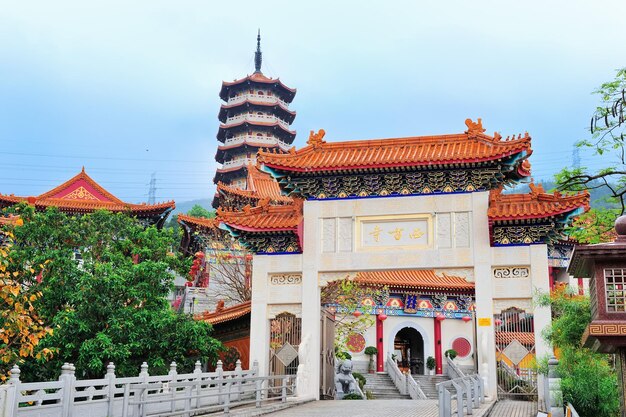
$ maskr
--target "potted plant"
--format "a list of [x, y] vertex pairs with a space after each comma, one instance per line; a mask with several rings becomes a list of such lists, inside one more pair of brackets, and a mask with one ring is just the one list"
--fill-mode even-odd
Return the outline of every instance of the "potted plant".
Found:
[[436, 366], [436, 362], [434, 357], [430, 356], [427, 358], [426, 365], [429, 371], [429, 375], [433, 375], [434, 374], [434, 370]]
[[368, 372], [370, 373], [374, 373], [375, 371], [374, 361], [373, 357], [378, 353], [377, 348], [373, 346], [369, 346], [365, 348], [364, 352], [365, 354], [370, 356], [369, 367]]
[[445, 351], [444, 355], [452, 360], [453, 360], [458, 356], [458, 352], [456, 350], [452, 349], [449, 349]]

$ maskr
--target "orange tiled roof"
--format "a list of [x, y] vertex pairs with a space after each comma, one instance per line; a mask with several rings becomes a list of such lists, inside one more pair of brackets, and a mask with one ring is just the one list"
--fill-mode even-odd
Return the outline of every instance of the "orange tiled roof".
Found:
[[488, 215], [489, 219], [493, 221], [500, 221], [533, 218], [548, 217], [570, 212], [577, 209], [581, 208], [585, 211], [589, 210], [589, 204], [590, 196], [587, 191], [573, 195], [566, 196], [562, 195], [558, 192], [551, 194], [545, 193], [542, 184], [535, 185], [532, 181], [529, 185], [530, 189], [530, 193], [524, 194], [502, 194], [502, 188], [495, 189], [490, 191]]
[[202, 228], [211, 229], [215, 229], [219, 227], [220, 222], [215, 218], [203, 218], [186, 215], [181, 213], [182, 214], [178, 214], [177, 219], [178, 223], [184, 223], [194, 225]]
[[263, 198], [256, 207], [245, 206], [242, 211], [229, 211], [222, 208], [217, 208], [217, 219], [229, 226], [239, 230], [248, 231], [285, 231], [289, 230], [296, 231], [301, 224], [303, 219], [302, 208], [302, 200], [294, 199], [293, 204], [283, 205], [271, 205], [269, 198]]
[[62, 210], [74, 212], [90, 212], [101, 209], [117, 212], [131, 212], [136, 214], [161, 213], [176, 207], [174, 201], [155, 204], [138, 204], [126, 203], [111, 194], [86, 174], [84, 167], [81, 172], [67, 181], [51, 190], [36, 197], [23, 197], [0, 194], [0, 207], [25, 202], [40, 208], [51, 207], [57, 207]]
[[382, 270], [376, 271], [358, 272], [354, 281], [364, 284], [383, 285], [391, 287], [406, 287], [430, 290], [474, 290], [475, 286], [473, 282], [468, 282], [465, 278], [461, 277], [448, 275], [444, 273], [438, 275], [432, 270]]
[[206, 312], [202, 314], [196, 316], [196, 319], [208, 322], [213, 325], [225, 322], [239, 318], [247, 314], [251, 314], [251, 301], [246, 301], [246, 302], [228, 307], [223, 309], [219, 311], [211, 312]]
[[11, 215], [4, 217], [5, 216], [0, 216], [0, 226], [5, 225], [19, 225], [23, 224], [23, 220], [17, 215]]
[[388, 167], [442, 165], [459, 164], [501, 159], [525, 151], [528, 157], [531, 153], [531, 137], [527, 135], [504, 139], [496, 132], [493, 137], [484, 134], [480, 118], [476, 124], [469, 119], [465, 121], [469, 129], [465, 133], [446, 135], [351, 141], [327, 143], [322, 139], [325, 133], [322, 129], [317, 135], [312, 132], [307, 146], [298, 150], [292, 150], [287, 154], [277, 154], [265, 151], [259, 151], [259, 161], [270, 167], [291, 171], [329, 171], [341, 169], [360, 169]]
[[535, 337], [534, 333], [530, 332], [511, 332], [495, 331], [495, 337], [496, 343], [502, 345], [508, 345], [513, 340], [518, 340], [521, 344], [526, 345], [535, 345]]
[[255, 199], [268, 198], [274, 203], [288, 203], [293, 202], [292, 198], [281, 194], [280, 188], [277, 181], [270, 175], [259, 170], [256, 165], [248, 164], [247, 186], [246, 190], [231, 186], [218, 181], [217, 188], [218, 192], [236, 195], [243, 197]]

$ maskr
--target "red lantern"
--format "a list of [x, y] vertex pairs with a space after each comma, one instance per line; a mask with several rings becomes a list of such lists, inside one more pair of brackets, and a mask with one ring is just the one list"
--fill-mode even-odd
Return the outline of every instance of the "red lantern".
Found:
[[500, 319], [496, 319], [494, 322], [496, 326], [500, 326], [502, 324], [502, 320]]
[[471, 317], [467, 316], [464, 316], [462, 319], [463, 321], [467, 323], [468, 322], [472, 320]]
[[441, 321], [445, 320], [446, 319], [445, 315], [441, 314], [443, 313], [438, 313], [436, 316], [436, 320]]
[[379, 320], [382, 321], [386, 320], [387, 319], [387, 315], [383, 313], [384, 314], [379, 314], [378, 317]]
[[353, 316], [357, 318], [361, 316], [362, 314], [363, 313], [358, 310], [356, 310], [353, 312]]

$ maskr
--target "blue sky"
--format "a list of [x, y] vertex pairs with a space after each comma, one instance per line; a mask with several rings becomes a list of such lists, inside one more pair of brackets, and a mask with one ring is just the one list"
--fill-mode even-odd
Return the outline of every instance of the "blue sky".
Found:
[[[533, 169], [535, 178], [548, 178], [560, 167], [571, 164], [573, 142], [587, 137], [588, 120], [598, 100], [590, 93], [603, 82], [612, 79], [616, 69], [626, 65], [626, 2], [540, 1], [513, 2], [503, 1], [410, 1], [220, 2], [198, 1], [0, 1], [0, 190], [0, 194], [38, 195], [77, 173], [84, 164], [88, 173], [118, 197], [133, 202], [145, 201], [152, 172], [157, 178], [157, 199], [182, 201], [212, 197], [220, 81], [237, 79], [253, 71], [256, 29], [262, 28], [263, 72], [299, 89], [291, 108], [297, 111], [295, 146], [303, 146], [310, 130], [325, 128], [328, 141], [453, 133], [465, 130], [464, 119], [481, 117], [488, 133], [499, 132], [504, 136], [528, 131], [533, 138]], [[610, 163], [582, 151], [582, 164], [595, 167]]]

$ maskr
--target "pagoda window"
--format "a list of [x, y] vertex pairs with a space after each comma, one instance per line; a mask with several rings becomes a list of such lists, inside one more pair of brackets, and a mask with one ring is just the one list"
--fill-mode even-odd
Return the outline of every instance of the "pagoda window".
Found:
[[261, 137], [264, 135], [261, 133], [257, 133], [256, 135], [257, 137]]
[[263, 91], [261, 91], [259, 90], [257, 94], [261, 96], [265, 95], [264, 94]]
[[267, 96], [273, 96], [273, 94], [270, 90], [268, 93], [267, 91]]
[[250, 89], [249, 92], [250, 94], [254, 94], [254, 90], [252, 89]]
[[259, 111], [258, 110], [257, 115], [263, 116], [263, 112]]

